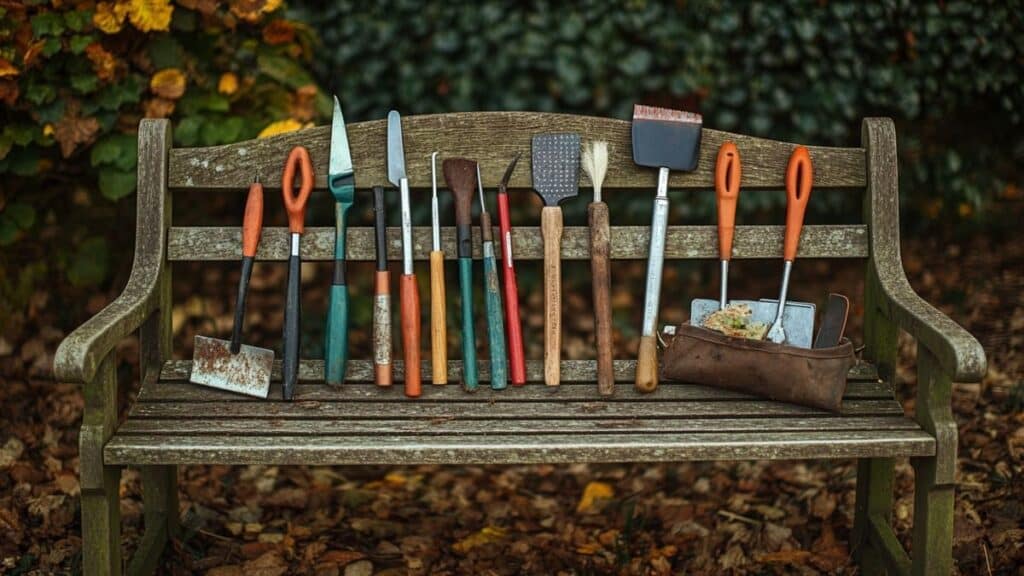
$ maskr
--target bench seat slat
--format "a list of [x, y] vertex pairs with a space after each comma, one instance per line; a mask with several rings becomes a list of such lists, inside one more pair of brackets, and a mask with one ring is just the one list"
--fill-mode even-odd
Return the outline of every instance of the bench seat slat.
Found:
[[[561, 365], [562, 386], [588, 382], [592, 387], [596, 376], [596, 364], [594, 360], [562, 360]], [[187, 381], [193, 363], [189, 360], [172, 360], [164, 363], [159, 377], [163, 381]], [[373, 382], [373, 362], [365, 359], [354, 359], [349, 361], [347, 371], [347, 382]], [[324, 382], [324, 360], [299, 360], [299, 382]], [[848, 373], [848, 379], [852, 381], [878, 381], [878, 376], [874, 365], [860, 362], [854, 365]], [[615, 380], [619, 382], [634, 382], [635, 360], [615, 360], [613, 364]], [[526, 360], [526, 376], [528, 382], [541, 382], [543, 378], [543, 362], [538, 360]], [[462, 361], [454, 360], [448, 363], [449, 382], [458, 382], [462, 376]], [[490, 366], [488, 361], [482, 361], [477, 364], [479, 377], [484, 382], [490, 381]], [[393, 373], [396, 383], [404, 380], [404, 363], [397, 359], [393, 364]], [[272, 381], [281, 381], [281, 361], [275, 360], [272, 367]], [[423, 361], [420, 374], [429, 381], [431, 370], [430, 361]]]
[[794, 417], [756, 418], [613, 419], [579, 420], [401, 420], [397, 419], [381, 420], [359, 419], [333, 420], [304, 420], [270, 419], [260, 421], [257, 429], [251, 421], [226, 419], [222, 420], [129, 419], [119, 428], [118, 435], [213, 436], [225, 434], [248, 436], [278, 436], [282, 435], [313, 436], [354, 435], [360, 436], [489, 434], [496, 435], [519, 434], [567, 434], [619, 432], [625, 434], [651, 433], [772, 432], [856, 430], [919, 430], [915, 422], [902, 416], [830, 418], [795, 416]]
[[[169, 229], [168, 256], [169, 261], [233, 261], [241, 258], [241, 227], [186, 227], [174, 226]], [[799, 258], [866, 258], [868, 254], [867, 226], [860, 224], [850, 225], [808, 225], [803, 227], [799, 251]], [[671, 226], [666, 233], [665, 259], [702, 259], [718, 257], [717, 228], [713, 226]], [[782, 254], [784, 225], [737, 226], [735, 233], [733, 258], [779, 258]], [[616, 226], [611, 228], [611, 258], [643, 260], [648, 258], [649, 226]], [[303, 260], [316, 261], [334, 260], [334, 227], [308, 227], [304, 234], [301, 247]], [[268, 227], [263, 230], [257, 258], [262, 261], [287, 261], [290, 246], [287, 227]], [[517, 260], [538, 260], [543, 258], [543, 243], [538, 227], [513, 227], [513, 253]], [[347, 234], [347, 258], [354, 261], [374, 261], [375, 247], [372, 227], [349, 227]], [[589, 229], [583, 226], [566, 226], [563, 233], [561, 248], [563, 260], [589, 260]], [[414, 259], [427, 260], [432, 246], [430, 226], [418, 226], [413, 229]], [[388, 254], [393, 261], [401, 258], [400, 228], [388, 228]], [[442, 232], [442, 247], [449, 259], [456, 258], [455, 232], [453, 227], [443, 227]], [[473, 227], [473, 249], [476, 259], [481, 257], [480, 227]], [[495, 228], [496, 256], [501, 259], [500, 235]]]
[[115, 436], [104, 449], [106, 464], [242, 464], [375, 465], [442, 464], [506, 464], [596, 462], [655, 462], [668, 461], [824, 458], [855, 458], [885, 456], [931, 456], [935, 450], [935, 440], [920, 430], [885, 430], [881, 431], [859, 431], [787, 432], [644, 434], [511, 435], [389, 436], [188, 436], [169, 439], [165, 436]]
[[[421, 419], [457, 418], [464, 419], [550, 419], [653, 418], [832, 415], [825, 411], [786, 403], [756, 400], [661, 402], [606, 402], [597, 398], [588, 402], [481, 402], [459, 403], [424, 402], [328, 402], [312, 401], [194, 402], [137, 402], [129, 413], [132, 418], [182, 418], [203, 419], [239, 418], [248, 420], [276, 418], [291, 419], [389, 419], [398, 418]], [[844, 400], [841, 409], [841, 415], [903, 415], [903, 410], [895, 400]]]
[[[750, 395], [734, 391], [705, 386], [664, 381], [655, 394], [638, 393], [631, 383], [616, 384], [614, 395], [608, 398], [599, 398], [594, 384], [579, 383], [567, 384], [554, 388], [537, 383], [518, 388], [495, 391], [485, 385], [473, 393], [469, 393], [456, 383], [443, 386], [424, 385], [421, 397], [412, 399], [405, 396], [399, 385], [390, 390], [382, 390], [372, 383], [350, 383], [336, 388], [322, 384], [299, 384], [294, 389], [294, 401], [375, 402], [385, 401], [398, 402], [502, 402], [515, 403], [545, 401], [584, 402], [600, 400], [607, 402], [659, 402], [715, 400], [756, 399]], [[227, 391], [218, 390], [181, 382], [163, 382], [154, 386], [144, 386], [138, 398], [138, 402], [252, 402], [251, 398]], [[849, 382], [844, 396], [849, 399], [893, 399], [892, 388], [882, 382]], [[282, 398], [281, 384], [272, 383], [267, 402]]]

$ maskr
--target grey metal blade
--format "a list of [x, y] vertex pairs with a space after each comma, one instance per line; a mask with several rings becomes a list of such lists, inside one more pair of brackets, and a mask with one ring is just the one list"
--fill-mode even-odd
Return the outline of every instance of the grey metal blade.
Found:
[[353, 173], [353, 167], [344, 118], [338, 98], [334, 95], [334, 106], [332, 118], [331, 139], [329, 166], [329, 174], [333, 176], [346, 175]]
[[220, 389], [263, 398], [268, 396], [274, 353], [270, 350], [242, 344], [238, 354], [231, 354], [229, 341], [196, 335], [194, 342], [194, 356], [189, 381], [198, 384]]
[[581, 136], [577, 133], [553, 133], [535, 135], [532, 140], [532, 171], [533, 187], [540, 195], [547, 206], [557, 206], [563, 199], [578, 196]]
[[401, 118], [397, 111], [393, 110], [388, 113], [387, 134], [388, 180], [395, 186], [400, 186], [400, 180], [406, 177], [404, 150], [401, 126]]

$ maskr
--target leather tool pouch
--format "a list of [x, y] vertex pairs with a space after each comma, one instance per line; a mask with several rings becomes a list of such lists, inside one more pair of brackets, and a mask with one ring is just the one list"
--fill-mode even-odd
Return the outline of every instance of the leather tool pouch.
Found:
[[845, 392], [848, 371], [855, 364], [853, 343], [844, 338], [838, 347], [818, 349], [805, 349], [763, 341], [735, 338], [704, 328], [683, 324], [678, 327], [675, 336], [671, 338], [663, 355], [661, 374], [662, 378], [719, 387], [777, 400], [838, 412]]

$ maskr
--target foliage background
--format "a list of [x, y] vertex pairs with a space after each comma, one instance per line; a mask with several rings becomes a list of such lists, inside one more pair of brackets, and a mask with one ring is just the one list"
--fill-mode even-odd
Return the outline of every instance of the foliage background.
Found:
[[[897, 119], [901, 150], [905, 224], [919, 231], [991, 229], [1000, 225], [1001, 205], [1022, 200], [1020, 162], [1024, 152], [1024, 41], [1021, 2], [789, 1], [728, 6], [717, 2], [519, 2], [315, 1], [296, 0], [286, 7], [278, 0], [170, 0], [0, 2], [0, 248], [0, 323], [8, 319], [41, 284], [87, 287], [108, 283], [130, 263], [135, 159], [134, 128], [144, 115], [174, 119], [175, 146], [214, 145], [300, 127], [327, 118], [327, 89], [342, 95], [349, 121], [380, 118], [392, 107], [409, 114], [463, 110], [528, 109], [629, 117], [632, 104], [639, 101], [700, 110], [706, 126], [816, 144], [857, 145], [862, 117], [887, 114]], [[859, 211], [859, 206], [823, 198], [817, 205], [841, 219]], [[782, 200], [774, 195], [751, 195], [743, 208], [757, 211]], [[645, 213], [648, 203], [638, 198], [634, 210]]]

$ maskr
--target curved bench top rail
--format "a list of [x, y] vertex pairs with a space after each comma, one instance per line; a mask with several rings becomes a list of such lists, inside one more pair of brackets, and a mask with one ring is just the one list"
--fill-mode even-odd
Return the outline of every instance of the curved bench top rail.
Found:
[[[657, 170], [635, 166], [632, 160], [630, 121], [578, 115], [531, 112], [466, 112], [402, 117], [409, 186], [422, 189], [430, 186], [430, 153], [440, 151], [440, 158], [465, 157], [480, 161], [484, 186], [496, 186], [515, 152], [524, 153], [509, 186], [527, 190], [531, 184], [530, 148], [532, 135], [547, 132], [573, 131], [581, 133], [584, 140], [604, 139], [610, 143], [610, 164], [604, 187], [610, 190], [621, 188], [655, 189]], [[325, 189], [331, 127], [321, 126], [267, 138], [205, 148], [178, 148], [170, 150], [169, 187], [236, 190], [248, 188], [258, 168], [266, 188], [280, 188], [280, 172], [289, 151], [296, 145], [307, 146], [314, 164], [317, 189]], [[744, 188], [783, 188], [785, 169], [794, 144], [704, 128], [699, 167], [694, 173], [673, 172], [669, 183], [672, 188], [711, 188], [717, 148], [728, 139], [738, 144], [742, 160]], [[391, 186], [386, 177], [386, 120], [348, 124], [347, 131], [352, 152], [357, 187]], [[815, 187], [861, 188], [866, 185], [864, 149], [809, 146], [815, 169]], [[591, 187], [588, 178], [583, 174], [580, 186]]]
[[[235, 261], [241, 257], [241, 227], [170, 227], [168, 238], [168, 261]], [[800, 258], [865, 258], [868, 254], [867, 225], [808, 225], [803, 227], [799, 252]], [[698, 259], [718, 257], [717, 226], [670, 226], [666, 234], [665, 259]], [[760, 226], [737, 226], [733, 258], [781, 258], [784, 227], [779, 225]], [[647, 259], [650, 237], [649, 228], [644, 226], [617, 226], [611, 228], [611, 258], [618, 259]], [[303, 259], [307, 261], [326, 261], [334, 259], [335, 228], [331, 227], [307, 227], [301, 245]], [[264, 228], [256, 259], [266, 261], [283, 261], [288, 259], [289, 250], [288, 229], [283, 227]], [[538, 260], [543, 258], [543, 241], [538, 227], [517, 227], [512, 230], [513, 252], [517, 260]], [[370, 227], [349, 227], [347, 235], [347, 259], [354, 261], [371, 261], [375, 259], [374, 232]], [[566, 226], [561, 242], [562, 258], [566, 260], [589, 260], [589, 230], [581, 226]], [[415, 227], [413, 231], [413, 258], [419, 260], [428, 260], [431, 247], [431, 227]], [[391, 227], [387, 232], [389, 258], [397, 261], [402, 257], [400, 228]], [[456, 257], [454, 227], [443, 227], [442, 232], [442, 248], [449, 259]], [[473, 256], [480, 258], [479, 227], [474, 227]], [[495, 229], [496, 255], [501, 259], [500, 234]]]

